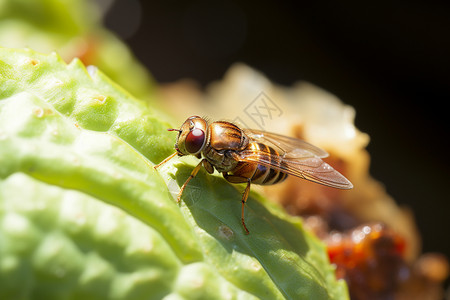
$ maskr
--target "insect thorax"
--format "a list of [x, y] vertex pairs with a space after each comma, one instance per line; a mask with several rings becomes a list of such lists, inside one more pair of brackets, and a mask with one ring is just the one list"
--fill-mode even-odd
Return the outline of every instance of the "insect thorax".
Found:
[[236, 152], [245, 149], [248, 144], [248, 138], [239, 127], [229, 122], [219, 121], [220, 122], [215, 122], [209, 125], [208, 136], [208, 141], [207, 145], [203, 151], [203, 155], [215, 168], [219, 172], [227, 172], [231, 170], [239, 163], [231, 156], [231, 152]]

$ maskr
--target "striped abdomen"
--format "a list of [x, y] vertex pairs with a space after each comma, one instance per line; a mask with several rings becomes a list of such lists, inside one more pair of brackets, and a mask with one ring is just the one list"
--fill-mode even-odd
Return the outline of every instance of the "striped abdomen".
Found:
[[[273, 168], [267, 167], [263, 165], [255, 163], [249, 162], [239, 162], [235, 168], [230, 172], [227, 173], [233, 177], [235, 183], [238, 177], [244, 180], [240, 182], [246, 182], [247, 177], [251, 179], [251, 183], [262, 185], [268, 185], [278, 183], [283, 181], [287, 176], [287, 174]], [[279, 153], [274, 149], [262, 143], [252, 142], [248, 144], [245, 150], [253, 150], [261, 153], [261, 156], [269, 157], [270, 158], [279, 156]]]

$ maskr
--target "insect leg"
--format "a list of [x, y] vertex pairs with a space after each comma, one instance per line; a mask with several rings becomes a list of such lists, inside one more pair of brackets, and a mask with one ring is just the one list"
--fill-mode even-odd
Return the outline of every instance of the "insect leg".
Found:
[[242, 224], [246, 232], [246, 234], [249, 234], [249, 230], [247, 228], [245, 224], [244, 217], [244, 208], [247, 201], [250, 189], [251, 181], [252, 180], [248, 179], [246, 188], [245, 188], [242, 199], [242, 207], [241, 218]]
[[223, 171], [223, 175], [226, 180], [232, 183], [242, 183], [247, 182], [247, 185], [244, 191], [242, 199], [242, 209], [241, 218], [242, 224], [247, 235], [248, 233], [249, 235], [249, 231], [247, 228], [245, 224], [244, 217], [244, 209], [246, 201], [247, 201], [250, 189], [251, 179], [240, 176], [232, 175], [228, 175], [228, 173]]
[[166, 158], [161, 162], [153, 167], [155, 168], [153, 169], [156, 169], [160, 167], [160, 166], [164, 164], [178, 154], [176, 151], [175, 153], [174, 153]]
[[181, 187], [177, 197], [177, 202], [179, 203], [181, 199], [182, 194], [185, 188], [191, 179], [195, 177], [199, 171], [203, 163], [203, 160], [194, 168], [189, 177]]

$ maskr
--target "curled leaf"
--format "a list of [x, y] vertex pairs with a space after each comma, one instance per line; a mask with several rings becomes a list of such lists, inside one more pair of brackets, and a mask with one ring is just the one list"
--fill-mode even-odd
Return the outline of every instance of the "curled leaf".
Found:
[[246, 222], [252, 234], [246, 236], [240, 224], [240, 207], [241, 189], [226, 182], [220, 176], [211, 176], [202, 171], [188, 186], [179, 206], [172, 196], [188, 176], [196, 162], [188, 159], [174, 159], [156, 171], [152, 167], [173, 152], [174, 135], [165, 130], [170, 126], [159, 120], [160, 113], [134, 98], [98, 71], [89, 73], [77, 59], [67, 65], [56, 55], [45, 56], [29, 50], [0, 49], [0, 298], [5, 299], [143, 299], [343, 299], [348, 298], [345, 283], [336, 280], [322, 244], [303, 229], [299, 219], [287, 216], [284, 212], [255, 193], [251, 193], [246, 210]]

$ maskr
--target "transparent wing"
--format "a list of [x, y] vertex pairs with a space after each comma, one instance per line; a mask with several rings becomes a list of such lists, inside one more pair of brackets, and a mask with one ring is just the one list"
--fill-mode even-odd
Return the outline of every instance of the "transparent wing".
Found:
[[332, 187], [342, 189], [349, 189], [353, 188], [352, 183], [341, 174], [320, 158], [318, 157], [309, 157], [294, 159], [287, 159], [280, 156], [269, 155], [265, 152], [252, 150], [245, 150], [236, 153], [238, 161], [240, 161], [257, 163], [280, 171], [297, 177]]
[[263, 131], [259, 130], [249, 129], [243, 129], [244, 132], [251, 140], [265, 144], [272, 147], [280, 153], [280, 155], [286, 158], [295, 158], [314, 157], [318, 157], [323, 158], [328, 156], [328, 153], [320, 148], [299, 139], [277, 134]]
[[262, 131], [245, 129], [244, 131], [252, 141], [263, 143], [273, 148], [278, 151], [280, 155], [271, 155], [266, 152], [252, 149], [240, 151], [235, 153], [236, 159], [240, 161], [257, 163], [297, 177], [332, 187], [342, 189], [350, 189], [354, 187], [350, 181], [320, 158], [328, 156], [327, 152], [304, 141], [297, 139]]

